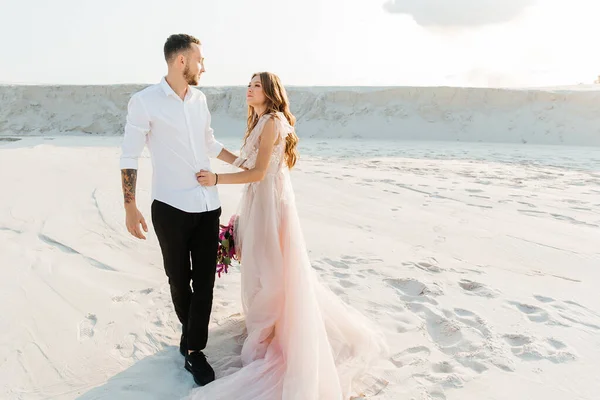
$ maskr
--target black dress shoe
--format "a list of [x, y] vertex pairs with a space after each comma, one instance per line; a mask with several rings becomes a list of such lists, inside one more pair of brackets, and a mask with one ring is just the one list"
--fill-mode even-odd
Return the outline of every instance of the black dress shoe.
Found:
[[182, 334], [180, 342], [180, 345], [179, 350], [182, 356], [186, 356], [188, 352], [187, 345], [187, 339], [185, 335], [183, 334]]
[[186, 356], [185, 365], [185, 369], [189, 371], [193, 375], [195, 383], [200, 386], [203, 386], [215, 380], [215, 375], [214, 371], [208, 362], [205, 355], [200, 351], [194, 351]]

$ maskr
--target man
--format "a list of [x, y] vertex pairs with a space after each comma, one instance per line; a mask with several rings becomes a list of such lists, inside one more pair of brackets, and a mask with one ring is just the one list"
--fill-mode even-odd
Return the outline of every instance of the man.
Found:
[[146, 144], [151, 154], [153, 169], [151, 217], [162, 253], [165, 271], [168, 278], [174, 308], [183, 328], [180, 343], [180, 351], [185, 357], [185, 368], [190, 371], [198, 385], [204, 385], [215, 379], [215, 375], [202, 350], [206, 347], [215, 279], [221, 206], [216, 186], [205, 187], [199, 184], [195, 175], [202, 170], [210, 170], [210, 156], [232, 164], [237, 157], [225, 149], [214, 137], [206, 97], [200, 90], [192, 87], [198, 84], [201, 74], [205, 72], [201, 42], [194, 37], [183, 33], [169, 36], [164, 46], [164, 54], [168, 67], [168, 73], [160, 82], [134, 94], [129, 101], [120, 164], [128, 231], [136, 238], [146, 239], [142, 231], [148, 232], [147, 224], [137, 206], [135, 196], [138, 160]]

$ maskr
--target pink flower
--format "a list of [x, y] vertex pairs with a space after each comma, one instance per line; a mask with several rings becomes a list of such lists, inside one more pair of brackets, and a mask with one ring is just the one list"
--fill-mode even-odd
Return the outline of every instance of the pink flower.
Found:
[[220, 225], [219, 242], [217, 254], [217, 265], [216, 272], [220, 278], [222, 273], [228, 273], [228, 269], [231, 264], [232, 260], [237, 260], [234, 233], [234, 227], [237, 222], [238, 216], [234, 214], [230, 219], [228, 225]]

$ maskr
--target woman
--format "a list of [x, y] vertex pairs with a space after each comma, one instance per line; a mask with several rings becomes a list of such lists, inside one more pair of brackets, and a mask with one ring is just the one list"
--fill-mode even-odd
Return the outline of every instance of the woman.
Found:
[[235, 234], [242, 265], [242, 297], [247, 333], [241, 355], [243, 367], [234, 373], [193, 391], [191, 399], [230, 400], [347, 400], [351, 395], [351, 381], [369, 367], [369, 363], [382, 356], [385, 349], [384, 339], [371, 328], [371, 323], [356, 311], [350, 308], [319, 282], [309, 260], [298, 217], [289, 172], [298, 159], [297, 147], [298, 139], [294, 131], [295, 117], [291, 114], [285, 89], [276, 75], [265, 72], [253, 75], [247, 91], [248, 115], [248, 127], [240, 157], [235, 162], [245, 170], [237, 173], [219, 174], [203, 171], [197, 175], [201, 185], [230, 184], [246, 184], [240, 204]]

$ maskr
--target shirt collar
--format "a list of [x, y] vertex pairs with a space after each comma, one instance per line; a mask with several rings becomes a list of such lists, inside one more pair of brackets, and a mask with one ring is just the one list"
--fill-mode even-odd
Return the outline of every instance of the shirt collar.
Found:
[[[163, 76], [160, 82], [160, 86], [161, 86], [166, 96], [173, 96], [177, 98], [179, 98], [179, 96], [174, 91], [168, 83], [165, 76]], [[188, 85], [188, 90], [186, 94], [185, 99], [186, 100], [192, 99], [195, 95], [194, 91], [190, 85]]]

